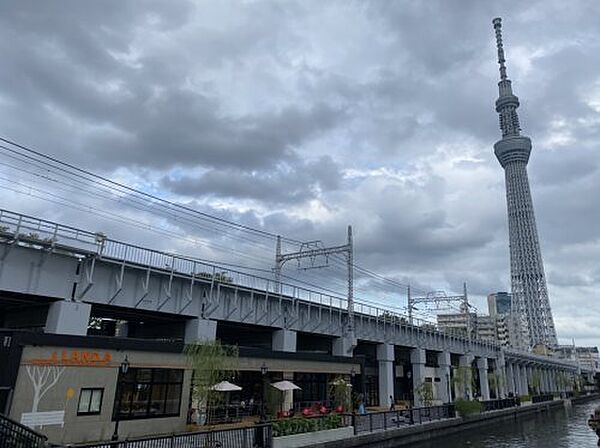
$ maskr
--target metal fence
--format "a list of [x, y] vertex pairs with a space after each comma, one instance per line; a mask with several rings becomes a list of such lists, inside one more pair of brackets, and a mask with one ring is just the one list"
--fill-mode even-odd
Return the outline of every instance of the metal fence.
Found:
[[554, 398], [553, 394], [541, 394], [543, 395], [538, 395], [532, 396], [532, 403], [539, 403], [548, 401], [552, 401], [555, 399]]
[[41, 448], [46, 446], [46, 436], [42, 435], [23, 425], [1, 414], [0, 415], [0, 447], [5, 448]]
[[78, 448], [272, 448], [273, 442], [272, 424], [263, 424], [249, 427], [236, 428], [168, 435], [170, 436], [148, 437], [116, 441], [73, 445]]
[[352, 425], [354, 428], [354, 434], [392, 429], [439, 420], [455, 417], [455, 410], [452, 404], [428, 407], [405, 409], [392, 411], [378, 412], [361, 415], [352, 415]]
[[509, 398], [481, 401], [482, 407], [481, 411], [484, 412], [503, 409], [513, 407], [520, 406], [520, 399], [517, 397], [511, 397]]

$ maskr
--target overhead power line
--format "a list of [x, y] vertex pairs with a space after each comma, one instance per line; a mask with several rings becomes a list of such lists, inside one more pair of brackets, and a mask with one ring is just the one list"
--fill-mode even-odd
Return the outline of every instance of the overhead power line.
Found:
[[[239, 239], [245, 243], [268, 249], [271, 254], [278, 234], [213, 215], [132, 187], [58, 159], [4, 137], [0, 137], [0, 151], [13, 160], [25, 165], [20, 167], [13, 164], [1, 163], [11, 169], [15, 169], [44, 181], [51, 182], [68, 190], [69, 194], [81, 192], [101, 200], [109, 200], [124, 203], [140, 211], [154, 213], [161, 210], [177, 222], [194, 226], [206, 231], [219, 233], [228, 238]], [[254, 257], [246, 252], [224, 247], [205, 240], [200, 241], [185, 235], [175, 233], [163, 227], [151, 226], [117, 214], [104, 213], [103, 217], [121, 222], [130, 219], [129, 224], [178, 239], [234, 253], [247, 258]], [[69, 198], [53, 194], [38, 188], [35, 194], [31, 193], [33, 187], [22, 184], [23, 190], [16, 191], [15, 185], [1, 187], [22, 194], [29, 194], [40, 199], [73, 207], [79, 210], [86, 210], [86, 204], [78, 203]], [[389, 278], [354, 263], [353, 267], [358, 273], [404, 291], [408, 285]], [[295, 246], [300, 245], [302, 241], [287, 237], [282, 237], [282, 241]], [[337, 260], [334, 255], [332, 267], [339, 269], [342, 263], [347, 266], [345, 260]], [[273, 259], [260, 256], [260, 263], [273, 262]], [[98, 211], [88, 207], [87, 212], [98, 215]], [[360, 289], [360, 283], [363, 277], [359, 275], [356, 287]], [[332, 277], [318, 280], [332, 281]], [[266, 247], [267, 239], [270, 245]]]

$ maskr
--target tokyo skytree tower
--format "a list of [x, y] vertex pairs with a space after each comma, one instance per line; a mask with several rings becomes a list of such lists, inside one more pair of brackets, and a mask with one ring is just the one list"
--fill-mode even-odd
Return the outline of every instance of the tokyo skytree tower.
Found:
[[496, 110], [499, 115], [502, 138], [494, 146], [495, 155], [505, 171], [505, 176], [509, 231], [512, 298], [512, 311], [526, 318], [530, 348], [539, 343], [549, 346], [557, 346], [557, 338], [549, 301], [545, 276], [528, 177], [527, 166], [531, 150], [531, 139], [521, 134], [518, 114], [519, 100], [512, 92], [511, 81], [507, 78], [501, 28], [501, 19], [497, 18], [493, 20], [496, 38], [498, 54], [498, 62], [500, 66], [499, 97], [496, 102]]

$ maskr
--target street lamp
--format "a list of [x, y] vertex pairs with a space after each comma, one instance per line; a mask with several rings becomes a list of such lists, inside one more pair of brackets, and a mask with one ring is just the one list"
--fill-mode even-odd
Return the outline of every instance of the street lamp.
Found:
[[264, 362], [263, 363], [260, 368], [260, 370], [262, 378], [262, 389], [261, 393], [262, 397], [261, 402], [261, 409], [260, 422], [262, 423], [266, 421], [265, 408], [265, 387], [266, 375], [268, 372], [268, 368]]
[[126, 355], [124, 360], [120, 364], [119, 370], [122, 375], [118, 375], [117, 384], [117, 390], [118, 404], [115, 415], [115, 425], [114, 432], [112, 436], [111, 440], [115, 441], [118, 440], [118, 431], [120, 419], [121, 401], [122, 397], [121, 391], [122, 393], [121, 382], [121, 376], [126, 374], [128, 372], [130, 364], [127, 355]]

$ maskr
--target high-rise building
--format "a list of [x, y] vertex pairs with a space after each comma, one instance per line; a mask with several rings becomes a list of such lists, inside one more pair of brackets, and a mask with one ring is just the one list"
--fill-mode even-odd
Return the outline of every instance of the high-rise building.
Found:
[[488, 311], [490, 316], [494, 317], [500, 314], [509, 314], [511, 311], [511, 295], [506, 292], [496, 292], [498, 293], [489, 294], [487, 298], [488, 304]]
[[530, 348], [539, 343], [549, 346], [557, 346], [557, 338], [548, 296], [544, 270], [527, 172], [527, 166], [531, 150], [531, 139], [522, 135], [517, 110], [519, 106], [519, 99], [512, 91], [511, 81], [507, 77], [501, 30], [501, 19], [496, 17], [493, 21], [496, 37], [500, 75], [499, 88], [499, 97], [496, 102], [496, 110], [499, 114], [502, 137], [494, 146], [495, 155], [505, 171], [506, 191], [508, 214], [511, 279], [513, 312], [524, 316], [527, 324], [529, 344]]

